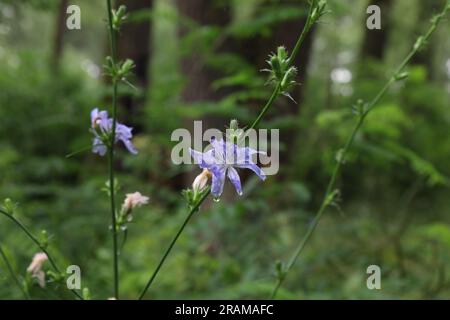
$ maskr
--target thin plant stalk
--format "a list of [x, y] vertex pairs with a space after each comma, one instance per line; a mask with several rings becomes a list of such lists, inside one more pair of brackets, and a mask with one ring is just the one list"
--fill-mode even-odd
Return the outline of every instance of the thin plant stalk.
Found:
[[25, 299], [29, 300], [30, 298], [29, 294], [28, 293], [24, 288], [13, 269], [11, 264], [1, 245], [0, 246], [0, 255], [2, 258], [10, 274], [14, 281], [20, 289], [23, 294], [25, 298]]
[[450, 9], [450, 0], [441, 13], [433, 17], [430, 28], [424, 35], [419, 37], [412, 49], [400, 64], [393, 74], [363, 111], [347, 139], [343, 149], [342, 148], [338, 158], [321, 204], [314, 218], [307, 231], [299, 243], [286, 267], [277, 281], [276, 285], [271, 294], [270, 299], [274, 299], [279, 289], [283, 283], [288, 273], [293, 267], [312, 235], [325, 211], [332, 202], [336, 193], [335, 186], [337, 178], [341, 170], [345, 157], [352, 146], [356, 136], [368, 115], [374, 108], [386, 93], [393, 83], [402, 79], [402, 72], [417, 52], [423, 49], [427, 41], [436, 29], [439, 23]]
[[[146, 293], [151, 286], [165, 261], [175, 244], [177, 240], [194, 214], [206, 199], [210, 193], [208, 190], [191, 210], [173, 239], [146, 285], [144, 289], [139, 296], [139, 300], [143, 299]], [[289, 66], [291, 66], [296, 57], [303, 42], [307, 34], [315, 23], [317, 22], [317, 19], [312, 19], [312, 13], [315, 6], [311, 5], [308, 17], [304, 27], [298, 39], [289, 59]], [[278, 97], [281, 92], [280, 84], [277, 84], [274, 89], [269, 99], [260, 112], [258, 116], [248, 130], [253, 129], [257, 126]]]
[[[40, 250], [46, 254], [48, 258], [48, 260], [55, 271], [59, 274], [61, 274], [61, 272], [55, 261], [49, 253], [46, 247], [43, 246], [39, 241], [28, 229], [28, 228], [13, 216], [5, 211], [4, 211], [0, 209], [0, 213], [2, 214], [14, 222], [32, 241], [38, 246]], [[72, 289], [69, 290], [78, 298], [82, 300], [83, 300], [82, 296], [76, 291]]]
[[[109, 169], [109, 192], [111, 204], [112, 237], [113, 239], [113, 264], [114, 286], [114, 297], [119, 300], [119, 272], [118, 249], [117, 231], [116, 214], [115, 193], [114, 161], [114, 149], [116, 132], [117, 116], [117, 89], [118, 85], [117, 80], [114, 76], [112, 83], [113, 88], [112, 101], [112, 118], [113, 120], [111, 134], [111, 140], [108, 147]], [[108, 25], [110, 42], [112, 59], [113, 63], [115, 64], [117, 60], [116, 33], [113, 27], [113, 24], [111, 0], [107, 0], [108, 18]]]

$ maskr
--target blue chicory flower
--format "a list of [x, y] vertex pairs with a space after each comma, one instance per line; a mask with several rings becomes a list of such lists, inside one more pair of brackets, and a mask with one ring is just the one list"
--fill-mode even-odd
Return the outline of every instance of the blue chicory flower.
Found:
[[[91, 130], [94, 135], [92, 152], [104, 156], [107, 151], [107, 142], [111, 133], [113, 124], [113, 119], [108, 117], [107, 111], [100, 111], [96, 108], [91, 111]], [[122, 142], [131, 154], [137, 154], [137, 151], [131, 141], [132, 137], [132, 128], [126, 126], [117, 122], [116, 125], [115, 142], [122, 141]]]
[[242, 188], [240, 178], [236, 168], [244, 168], [252, 170], [261, 180], [265, 180], [266, 177], [264, 173], [252, 160], [252, 156], [258, 153], [263, 153], [248, 147], [240, 147], [237, 145], [228, 141], [212, 139], [211, 142], [211, 149], [203, 153], [190, 149], [190, 153], [195, 162], [199, 164], [200, 168], [209, 170], [212, 174], [212, 183], [211, 192], [216, 199], [222, 194], [226, 177], [230, 180], [239, 195], [242, 195]]

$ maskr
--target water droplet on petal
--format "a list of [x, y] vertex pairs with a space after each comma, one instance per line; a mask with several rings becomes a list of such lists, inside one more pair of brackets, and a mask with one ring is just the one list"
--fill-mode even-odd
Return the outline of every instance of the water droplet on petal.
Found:
[[243, 192], [241, 191], [237, 193], [239, 194], [237, 195], [242, 196], [243, 194]]

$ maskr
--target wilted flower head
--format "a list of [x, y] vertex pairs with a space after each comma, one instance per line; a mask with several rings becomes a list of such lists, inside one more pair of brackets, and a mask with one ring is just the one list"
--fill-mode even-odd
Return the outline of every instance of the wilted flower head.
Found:
[[242, 196], [242, 189], [239, 175], [235, 168], [244, 168], [252, 170], [261, 180], [265, 180], [265, 173], [253, 162], [252, 158], [254, 154], [263, 153], [248, 147], [240, 147], [237, 145], [228, 141], [212, 139], [211, 142], [211, 148], [208, 152], [203, 153], [190, 149], [191, 156], [202, 169], [208, 169], [212, 174], [212, 183], [211, 192], [216, 199], [222, 194], [226, 176], [227, 176], [234, 186], [238, 194]]
[[135, 192], [133, 193], [126, 194], [126, 197], [123, 206], [125, 209], [130, 210], [134, 208], [148, 203], [150, 197], [144, 196], [139, 192]]
[[[102, 156], [106, 155], [107, 149], [108, 141], [110, 141], [110, 136], [112, 131], [113, 123], [113, 119], [108, 117], [107, 111], [100, 111], [96, 108], [91, 111], [91, 130], [94, 135], [93, 143], [93, 147], [92, 151]], [[137, 151], [133, 145], [131, 141], [132, 137], [132, 128], [126, 126], [117, 122], [116, 121], [115, 143], [121, 140], [130, 153], [137, 154]]]
[[33, 258], [31, 263], [27, 269], [27, 272], [31, 273], [33, 278], [37, 278], [40, 287], [44, 288], [45, 286], [45, 273], [42, 269], [42, 267], [43, 263], [47, 261], [48, 259], [47, 255], [45, 253], [41, 252], [36, 254], [35, 254]]

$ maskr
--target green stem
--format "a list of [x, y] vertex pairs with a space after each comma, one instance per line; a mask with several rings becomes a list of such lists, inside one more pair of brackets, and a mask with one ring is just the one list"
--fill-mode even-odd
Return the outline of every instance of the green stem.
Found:
[[[115, 195], [114, 158], [114, 149], [116, 133], [117, 115], [117, 88], [118, 84], [116, 78], [113, 78], [113, 84], [112, 107], [113, 111], [112, 116], [113, 119], [110, 143], [109, 148], [109, 184], [110, 190], [111, 212], [112, 227], [113, 247], [113, 261], [114, 289], [114, 297], [119, 300], [119, 273], [118, 250], [117, 232], [116, 213]], [[109, 25], [109, 30], [111, 50], [113, 64], [115, 65], [117, 60], [116, 35], [113, 26], [111, 0], [107, 0], [108, 17]]]
[[142, 300], [156, 277], [165, 261], [175, 244], [181, 234], [192, 217], [198, 210], [200, 206], [208, 196], [210, 193], [208, 190], [200, 199], [194, 207], [192, 207], [188, 215], [179, 229], [175, 236], [172, 240], [169, 246], [166, 250], [163, 256], [155, 270], [146, 285], [139, 297], [139, 300]]
[[[0, 213], [2, 214], [14, 222], [40, 249], [40, 250], [46, 254], [50, 263], [55, 271], [59, 274], [61, 274], [61, 272], [57, 265], [55, 261], [44, 246], [40, 243], [38, 239], [29, 231], [25, 225], [24, 225], [14, 217], [5, 211], [4, 211], [0, 209]], [[72, 289], [70, 291], [80, 299], [83, 300], [83, 298], [79, 295], [77, 291], [76, 291]]]
[[257, 118], [256, 119], [252, 124], [248, 130], [251, 130], [255, 128], [259, 123], [264, 116], [270, 108], [278, 96], [280, 92], [280, 85], [277, 85], [275, 89], [273, 91], [268, 101], [261, 111]]
[[11, 276], [25, 297], [26, 299], [30, 299], [30, 297], [28, 293], [24, 288], [17, 277], [16, 274], [13, 269], [11, 264], [8, 259], [1, 245], [0, 246], [0, 255], [1, 255], [8, 270], [11, 275]]
[[[289, 61], [287, 69], [292, 65], [295, 59], [298, 54], [299, 50], [311, 28], [315, 24], [316, 20], [311, 20], [311, 14], [313, 10], [313, 6], [311, 4], [309, 11], [308, 17], [304, 27], [289, 58]], [[255, 121], [252, 124], [248, 130], [251, 130], [257, 127], [261, 120], [265, 115], [270, 108], [281, 92], [279, 83], [274, 89], [268, 101], [264, 107], [263, 107]]]
[[278, 291], [285, 279], [288, 273], [296, 262], [301, 253], [311, 237], [326, 209], [330, 205], [337, 178], [341, 170], [345, 157], [352, 145], [358, 132], [364, 123], [365, 119], [385, 94], [391, 85], [396, 81], [398, 76], [409, 63], [415, 54], [422, 49], [426, 42], [435, 30], [441, 19], [443, 19], [448, 10], [450, 10], [450, 6], [448, 2], [443, 11], [434, 18], [430, 27], [423, 37], [420, 37], [410, 52], [400, 64], [394, 73], [380, 90], [373, 100], [369, 103], [365, 111], [362, 113], [347, 140], [345, 145], [334, 169], [321, 204], [313, 220], [304, 236], [299, 243], [295, 251], [281, 277], [279, 277], [276, 285], [271, 295], [270, 299], [275, 298]]
[[297, 55], [305, 39], [311, 28], [316, 22], [316, 20], [312, 20], [312, 13], [314, 9], [313, 3], [312, 5], [311, 3], [309, 10], [307, 19], [305, 23], [305, 25], [292, 51], [291, 56], [289, 60], [289, 66], [292, 66]]

